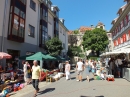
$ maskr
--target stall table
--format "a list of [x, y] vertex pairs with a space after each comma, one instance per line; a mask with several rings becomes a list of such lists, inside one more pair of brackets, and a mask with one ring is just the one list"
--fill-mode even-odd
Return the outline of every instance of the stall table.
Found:
[[122, 77], [127, 80], [130, 81], [130, 68], [126, 67], [128, 68], [124, 67], [126, 68], [122, 68]]

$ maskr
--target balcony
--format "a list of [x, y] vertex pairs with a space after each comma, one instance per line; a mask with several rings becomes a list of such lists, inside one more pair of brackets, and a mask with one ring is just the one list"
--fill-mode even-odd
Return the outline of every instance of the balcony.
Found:
[[128, 29], [129, 26], [130, 28], [130, 21], [129, 21], [127, 26], [122, 28], [121, 31], [116, 34], [117, 35], [113, 37], [113, 41], [115, 39], [126, 30]]

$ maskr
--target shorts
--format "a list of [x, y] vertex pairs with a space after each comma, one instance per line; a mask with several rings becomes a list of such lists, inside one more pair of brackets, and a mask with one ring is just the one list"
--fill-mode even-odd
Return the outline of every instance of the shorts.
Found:
[[117, 67], [117, 71], [121, 72], [119, 71], [121, 71], [120, 67]]
[[78, 70], [77, 73], [77, 75], [82, 75], [83, 71], [84, 70]]

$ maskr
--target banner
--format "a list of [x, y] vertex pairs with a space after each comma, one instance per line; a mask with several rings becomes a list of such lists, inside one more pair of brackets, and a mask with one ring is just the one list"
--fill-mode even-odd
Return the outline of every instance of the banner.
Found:
[[119, 36], [118, 41], [118, 45], [121, 44], [121, 41]]
[[124, 34], [123, 37], [123, 42], [126, 42], [126, 34]]

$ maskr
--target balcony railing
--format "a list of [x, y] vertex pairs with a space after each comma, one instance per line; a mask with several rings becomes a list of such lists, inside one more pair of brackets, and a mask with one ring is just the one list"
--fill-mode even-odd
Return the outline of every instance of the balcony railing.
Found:
[[129, 27], [130, 27], [130, 21], [129, 21], [127, 26], [122, 28], [121, 31], [116, 34], [117, 35], [113, 37], [113, 41], [115, 39], [121, 34]]

